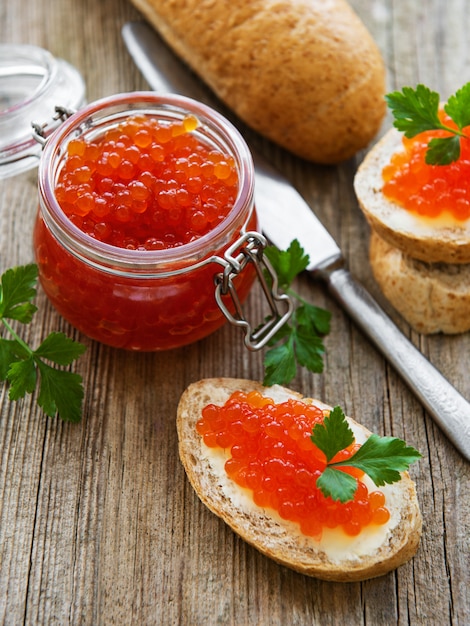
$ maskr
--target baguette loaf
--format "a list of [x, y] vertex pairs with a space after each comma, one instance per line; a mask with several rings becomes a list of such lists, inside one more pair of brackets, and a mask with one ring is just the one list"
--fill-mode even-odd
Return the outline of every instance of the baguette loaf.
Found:
[[366, 146], [378, 132], [385, 113], [385, 72], [382, 57], [374, 41], [362, 22], [345, 0], [160, 0], [131, 0], [175, 51], [247, 125], [300, 157], [320, 163], [333, 164], [349, 158]]
[[[300, 394], [280, 386], [265, 388], [254, 381], [224, 378], [200, 380], [189, 386], [180, 399], [177, 415], [177, 424], [180, 457], [188, 477], [198, 496], [209, 509], [224, 520], [235, 532], [261, 552], [281, 564], [308, 575], [327, 580], [347, 582], [367, 579], [385, 574], [410, 559], [416, 552], [420, 539], [422, 522], [414, 485], [408, 474], [404, 472], [399, 482], [381, 488], [387, 499], [386, 504], [392, 516], [386, 526], [367, 527], [356, 537], [348, 537], [338, 530], [324, 529], [321, 541], [301, 534], [296, 524], [284, 520], [273, 511], [258, 507], [246, 490], [239, 487], [228, 478], [224, 469], [225, 451], [208, 448], [196, 430], [195, 425], [200, 418], [203, 407], [209, 404], [223, 405], [235, 390], [248, 391], [256, 390], [278, 402], [283, 402], [290, 398], [302, 399]], [[348, 418], [358, 443], [363, 441], [371, 434], [366, 429]], [[331, 408], [315, 399], [303, 399], [307, 403], [313, 403], [323, 409]]]
[[392, 246], [372, 231], [370, 242], [370, 261], [374, 276], [386, 298], [417, 332], [427, 334], [442, 332], [446, 334], [462, 333], [470, 330], [470, 264], [428, 264], [408, 256]]
[[361, 208], [372, 229], [384, 240], [394, 247], [400, 250], [407, 256], [429, 263], [464, 264], [470, 263], [470, 220], [459, 223], [438, 218], [424, 218], [413, 214], [397, 204], [390, 201], [382, 194], [383, 181], [382, 174], [383, 167], [389, 163], [393, 154], [402, 148], [401, 133], [393, 128], [373, 147], [359, 167], [354, 180], [354, 188]]

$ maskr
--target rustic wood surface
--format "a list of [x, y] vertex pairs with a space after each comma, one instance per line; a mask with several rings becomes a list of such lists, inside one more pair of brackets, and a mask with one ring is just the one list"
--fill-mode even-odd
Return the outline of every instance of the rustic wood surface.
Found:
[[[295, 286], [307, 299], [333, 312], [332, 332], [327, 339], [326, 372], [320, 376], [301, 372], [291, 386], [340, 405], [375, 432], [402, 437], [422, 451], [423, 459], [412, 468], [424, 519], [423, 539], [416, 557], [393, 574], [360, 584], [333, 584], [305, 577], [275, 564], [244, 543], [200, 503], [187, 481], [177, 455], [175, 412], [180, 394], [188, 384], [203, 377], [222, 375], [260, 379], [263, 375], [263, 354], [247, 354], [236, 330], [227, 326], [207, 339], [182, 350], [153, 354], [132, 354], [105, 347], [78, 336], [89, 348], [77, 365], [85, 384], [84, 418], [78, 426], [43, 416], [33, 397], [11, 404], [5, 386], [0, 387], [0, 623], [13, 626], [20, 624], [74, 625], [129, 624], [233, 625], [470, 624], [470, 467], [448, 442], [398, 376], [322, 289], [303, 276]], [[128, 0], [2, 0], [0, 7], [0, 42], [33, 43], [74, 64], [86, 78], [88, 101], [117, 92], [148, 88], [124, 48], [120, 29], [127, 20], [141, 17]], [[353, 4], [375, 38], [385, 57], [389, 89], [424, 82], [446, 97], [470, 78], [470, 14], [465, 0], [353, 0]], [[269, 158], [285, 171], [343, 247], [351, 272], [376, 296], [404, 332], [468, 399], [470, 395], [469, 357], [470, 335], [424, 337], [415, 333], [386, 305], [372, 278], [367, 258], [368, 228], [358, 208], [351, 182], [362, 155], [337, 167], [319, 167], [301, 161], [254, 137]], [[31, 234], [37, 202], [35, 171], [0, 182], [0, 270], [32, 261]], [[33, 344], [54, 329], [77, 335], [55, 312], [40, 291], [37, 300], [39, 311], [26, 334]], [[256, 307], [256, 290], [251, 294], [248, 307]], [[387, 117], [382, 132], [391, 125]]]

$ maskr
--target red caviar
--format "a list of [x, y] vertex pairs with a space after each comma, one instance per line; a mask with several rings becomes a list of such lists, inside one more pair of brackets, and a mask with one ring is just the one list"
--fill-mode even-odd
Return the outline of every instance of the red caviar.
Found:
[[198, 125], [197, 119], [189, 114], [184, 120], [165, 125], [152, 117], [134, 116], [107, 131], [104, 136], [90, 142], [82, 138], [73, 139], [67, 146], [68, 154], [58, 180], [55, 190], [56, 197], [64, 212], [76, 226], [92, 237], [115, 246], [129, 249], [152, 250], [171, 248], [183, 245], [207, 233], [225, 218], [233, 206], [238, 193], [238, 177], [233, 157], [202, 143], [191, 133]]
[[[461, 222], [470, 218], [470, 187], [468, 183], [470, 175], [470, 139], [461, 138], [461, 154], [458, 160], [448, 165], [428, 165], [425, 161], [425, 154], [431, 138], [452, 136], [448, 131], [437, 130], [424, 132], [410, 139], [403, 137], [403, 149], [392, 156], [390, 164], [384, 167], [382, 173], [384, 182], [383, 193], [387, 198], [399, 204], [412, 213], [422, 216], [434, 218], [446, 213]], [[441, 113], [441, 119], [446, 126], [456, 127], [451, 119]], [[470, 136], [470, 126], [462, 131]]]
[[[306, 535], [320, 537], [323, 529], [340, 527], [350, 536], [358, 535], [363, 528], [371, 524], [385, 524], [391, 515], [385, 505], [385, 495], [379, 491], [370, 491], [361, 479], [363, 472], [351, 471], [358, 481], [353, 501], [341, 503], [323, 495], [315, 486], [316, 480], [326, 466], [325, 454], [315, 446], [311, 439], [312, 427], [324, 420], [324, 412], [319, 408], [294, 399], [278, 404], [255, 391], [249, 393], [235, 392], [223, 406], [209, 404], [203, 409], [201, 418], [195, 427], [208, 447], [230, 449], [230, 455], [225, 464], [226, 474], [241, 487], [251, 490], [254, 502], [261, 507], [274, 509], [282, 518], [298, 523], [302, 532]], [[337, 454], [333, 461], [343, 460], [351, 456], [358, 446], [354, 444]]]
[[[56, 309], [75, 327], [92, 338], [115, 347], [144, 351], [172, 349], [198, 340], [217, 330], [226, 320], [215, 299], [214, 276], [223, 271], [222, 265], [212, 259], [223, 257], [226, 249], [237, 241], [245, 230], [254, 232], [258, 226], [253, 204], [253, 174], [248, 149], [235, 129], [223, 118], [203, 105], [175, 96], [162, 97], [152, 93], [123, 94], [91, 104], [64, 122], [46, 144], [39, 168], [40, 206], [34, 232], [34, 247], [42, 286]], [[250, 263], [234, 281], [239, 301], [244, 302], [255, 277], [255, 269]]]

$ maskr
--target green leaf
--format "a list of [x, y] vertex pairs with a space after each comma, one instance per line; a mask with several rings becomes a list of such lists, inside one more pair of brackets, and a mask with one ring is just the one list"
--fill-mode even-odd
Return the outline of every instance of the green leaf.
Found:
[[37, 307], [31, 303], [24, 303], [16, 306], [16, 307], [9, 309], [8, 313], [3, 316], [5, 318], [13, 319], [20, 322], [24, 324], [29, 324], [31, 321], [34, 314], [37, 310]]
[[434, 138], [430, 140], [425, 158], [425, 162], [430, 165], [447, 165], [459, 159], [460, 155], [460, 137], [454, 135], [454, 136], [442, 138]]
[[394, 483], [401, 479], [401, 472], [406, 471], [411, 463], [419, 459], [421, 454], [401, 440], [393, 437], [381, 437], [374, 434], [369, 437], [352, 456], [343, 460], [331, 463], [331, 461], [337, 453], [351, 445], [354, 441], [354, 435], [341, 408], [337, 406], [331, 411], [322, 424], [316, 424], [312, 431], [311, 441], [324, 452], [327, 460], [327, 466], [316, 482], [316, 486], [320, 489], [325, 496], [345, 502], [353, 498], [357, 485], [356, 479], [340, 469], [352, 466], [366, 473], [377, 486]]
[[331, 313], [322, 308], [311, 305], [307, 303], [305, 303], [298, 307], [295, 312], [295, 319], [298, 325], [312, 328], [322, 335], [327, 335], [330, 331]]
[[422, 85], [418, 85], [414, 91], [411, 87], [404, 87], [402, 92], [394, 92], [387, 95], [386, 100], [395, 117], [394, 126], [410, 138], [424, 131], [443, 129], [454, 135], [447, 137], [437, 137], [430, 140], [425, 159], [428, 165], [447, 165], [459, 159], [461, 137], [469, 137], [462, 130], [470, 125], [470, 83], [467, 83], [452, 96], [444, 106], [444, 110], [457, 125], [457, 129], [448, 126], [440, 121], [438, 113], [440, 102], [439, 94]]
[[35, 297], [38, 274], [37, 264], [30, 264], [9, 269], [2, 274], [0, 282], [0, 320], [14, 340], [0, 339], [0, 379], [10, 382], [9, 396], [10, 400], [17, 400], [34, 391], [38, 381], [38, 368], [40, 372], [40, 389], [38, 397], [38, 403], [48, 415], [55, 415], [58, 411], [62, 419], [69, 421], [79, 421], [81, 416], [81, 406], [84, 393], [82, 379], [79, 375], [47, 365], [42, 359], [46, 359], [59, 366], [69, 365], [85, 351], [85, 346], [67, 337], [63, 333], [53, 332], [44, 340], [36, 350], [31, 349], [18, 335], [6, 319], [11, 319], [25, 324], [30, 323], [37, 307], [30, 302]]
[[319, 423], [314, 426], [312, 433], [311, 440], [325, 455], [328, 463], [338, 452], [346, 448], [354, 442], [354, 436], [352, 431], [341, 408], [337, 405], [324, 419], [323, 423]]
[[357, 487], [357, 480], [350, 475], [344, 472], [328, 466], [317, 479], [316, 485], [322, 492], [325, 497], [331, 497], [334, 501], [338, 500], [342, 503], [352, 500]]
[[287, 339], [286, 344], [278, 346], [267, 351], [265, 355], [265, 376], [264, 385], [287, 384], [295, 377], [297, 371], [296, 363], [314, 373], [321, 373], [324, 368], [323, 356], [325, 349], [322, 339], [317, 332], [329, 332], [331, 314], [327, 311], [303, 302], [294, 312], [292, 318], [293, 325], [285, 324], [269, 342], [269, 346], [274, 346], [281, 341]]
[[0, 318], [5, 318], [14, 319], [23, 323], [29, 323], [37, 309], [30, 301], [35, 297], [38, 272], [37, 264], [30, 264], [9, 269], [1, 276], [0, 295]]
[[48, 336], [34, 352], [35, 355], [49, 360], [59, 365], [69, 365], [82, 354], [86, 351], [86, 346], [68, 337], [63, 333], [59, 332], [53, 332]]
[[265, 354], [265, 374], [263, 384], [266, 386], [271, 386], [275, 384], [287, 384], [295, 377], [297, 369], [296, 367], [295, 354], [293, 348], [292, 340], [290, 338], [286, 343], [267, 350]]
[[365, 472], [373, 481], [377, 486], [381, 486], [385, 484], [391, 484], [398, 481], [401, 477], [400, 472], [408, 470], [410, 464], [423, 456], [414, 447], [408, 447], [404, 441], [393, 437], [383, 437], [373, 434], [366, 441], [355, 454], [344, 462], [333, 463], [331, 466], [345, 466], [358, 468]]
[[467, 83], [452, 96], [448, 100], [444, 108], [445, 111], [457, 125], [460, 130], [470, 125], [470, 83]]
[[[264, 385], [268, 386], [275, 384], [288, 384], [295, 376], [297, 372], [297, 363], [312, 372], [317, 373], [323, 371], [323, 354], [325, 350], [320, 336], [329, 333], [331, 314], [327, 311], [309, 304], [290, 290], [290, 286], [296, 275], [307, 268], [309, 260], [298, 240], [294, 239], [287, 250], [283, 251], [273, 246], [268, 246], [264, 251], [278, 277], [279, 286], [302, 303], [294, 312], [291, 319], [292, 324], [285, 324], [271, 339], [268, 344], [271, 348], [266, 352], [264, 361], [265, 369]], [[284, 345], [276, 345], [283, 341]]]
[[38, 399], [38, 403], [43, 409], [46, 414], [52, 417], [58, 412], [60, 416], [64, 421], [75, 422], [79, 422], [81, 418], [82, 408], [82, 402], [84, 395], [81, 376], [72, 372], [53, 368], [41, 361], [37, 362], [40, 373], [40, 391]]
[[36, 387], [37, 377], [35, 364], [33, 359], [31, 356], [24, 360], [13, 362], [9, 368], [7, 377], [10, 383], [9, 396], [10, 400], [17, 400], [25, 396], [26, 393], [32, 393]]
[[397, 129], [404, 133], [406, 137], [411, 138], [424, 131], [437, 129], [442, 127], [438, 114], [440, 101], [439, 94], [431, 90], [420, 83], [415, 89], [408, 87], [403, 87], [401, 92], [395, 91], [385, 96], [387, 103], [395, 118], [394, 125]]
[[278, 277], [279, 285], [284, 289], [288, 288], [291, 284], [294, 278], [308, 266], [309, 258], [305, 253], [298, 240], [294, 239], [287, 250], [280, 250], [274, 246], [269, 246], [263, 251], [270, 262]]
[[309, 328], [304, 326], [299, 326], [294, 332], [294, 348], [296, 357], [299, 364], [306, 368], [313, 373], [322, 373], [324, 368], [323, 355], [325, 351], [322, 339]]
[[15, 340], [11, 340], [0, 338], [0, 380], [6, 380], [10, 366], [14, 362], [18, 360], [24, 359], [29, 357], [29, 353]]

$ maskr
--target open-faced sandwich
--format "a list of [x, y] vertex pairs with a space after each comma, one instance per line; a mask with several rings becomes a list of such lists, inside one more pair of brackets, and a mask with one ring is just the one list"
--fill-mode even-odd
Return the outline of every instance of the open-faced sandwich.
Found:
[[246, 541], [277, 562], [305, 574], [327, 580], [349, 582], [380, 576], [408, 561], [416, 553], [421, 535], [422, 521], [414, 485], [407, 471], [408, 465], [421, 455], [398, 439], [373, 435], [357, 422], [345, 416], [339, 407], [332, 408], [321, 402], [277, 385], [267, 388], [256, 382], [242, 379], [217, 378], [202, 380], [190, 385], [180, 399], [177, 416], [180, 457], [190, 481], [202, 502]]
[[406, 88], [388, 95], [388, 102], [395, 116], [395, 126], [370, 151], [358, 169], [354, 183], [359, 204], [371, 227], [370, 260], [374, 275], [385, 296], [416, 331], [423, 333], [460, 333], [470, 330], [470, 118], [466, 104], [470, 89], [470, 83], [460, 90], [441, 107], [438, 94], [419, 84], [416, 89]]

